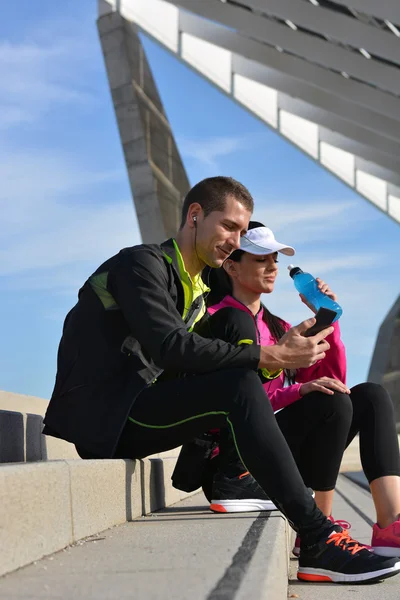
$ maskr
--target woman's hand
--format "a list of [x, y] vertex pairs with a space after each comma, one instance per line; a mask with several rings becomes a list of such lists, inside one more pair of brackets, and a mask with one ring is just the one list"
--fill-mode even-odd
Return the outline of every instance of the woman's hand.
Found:
[[[329, 297], [335, 302], [337, 302], [337, 297], [335, 293], [330, 289], [329, 285], [319, 278], [315, 278], [318, 284], [318, 289], [323, 293]], [[312, 312], [316, 313], [315, 307], [307, 301], [303, 294], [300, 294], [300, 299], [301, 297], [302, 302], [308, 306]]]
[[335, 391], [340, 393], [344, 393], [349, 394], [350, 390], [346, 385], [339, 381], [332, 378], [326, 377], [322, 377], [315, 380], [302, 384], [299, 391], [301, 397], [312, 392], [318, 391], [329, 395], [333, 395]]

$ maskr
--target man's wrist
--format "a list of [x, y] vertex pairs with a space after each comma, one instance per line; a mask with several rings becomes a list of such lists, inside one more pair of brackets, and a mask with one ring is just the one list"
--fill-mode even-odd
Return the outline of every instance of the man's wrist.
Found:
[[270, 346], [262, 346], [260, 350], [260, 356], [259, 369], [267, 369], [271, 373], [284, 369], [285, 365], [283, 364], [281, 348], [277, 345]]

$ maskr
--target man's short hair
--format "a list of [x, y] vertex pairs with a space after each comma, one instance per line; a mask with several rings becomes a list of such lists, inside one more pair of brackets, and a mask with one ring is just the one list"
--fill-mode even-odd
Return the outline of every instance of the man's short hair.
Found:
[[232, 196], [252, 213], [254, 208], [254, 201], [248, 189], [241, 183], [230, 177], [219, 176], [204, 179], [190, 189], [185, 198], [182, 209], [181, 229], [185, 224], [190, 204], [197, 203], [202, 207], [205, 217], [214, 211], [224, 211], [227, 196]]

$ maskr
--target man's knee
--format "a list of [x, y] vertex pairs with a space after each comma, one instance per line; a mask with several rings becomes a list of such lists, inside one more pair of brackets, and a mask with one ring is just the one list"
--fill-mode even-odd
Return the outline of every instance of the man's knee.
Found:
[[263, 389], [261, 381], [256, 371], [248, 368], [234, 368], [226, 371], [226, 389], [239, 391], [240, 392], [247, 392], [251, 393], [255, 390]]
[[260, 404], [269, 404], [264, 388], [258, 375], [254, 370], [243, 368], [239, 368], [230, 370], [226, 378], [227, 385], [224, 391], [232, 400], [233, 405], [238, 405], [250, 407], [254, 407]]
[[226, 307], [213, 314], [209, 320], [210, 325], [215, 337], [219, 337], [234, 344], [242, 343], [257, 344], [257, 333], [254, 318], [247, 312], [230, 307]]

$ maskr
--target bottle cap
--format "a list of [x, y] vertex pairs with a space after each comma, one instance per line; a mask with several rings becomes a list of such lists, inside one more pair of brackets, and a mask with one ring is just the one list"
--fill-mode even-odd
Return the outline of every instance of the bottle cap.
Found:
[[289, 275], [293, 278], [296, 274], [301, 273], [303, 273], [302, 269], [293, 265], [288, 265]]

